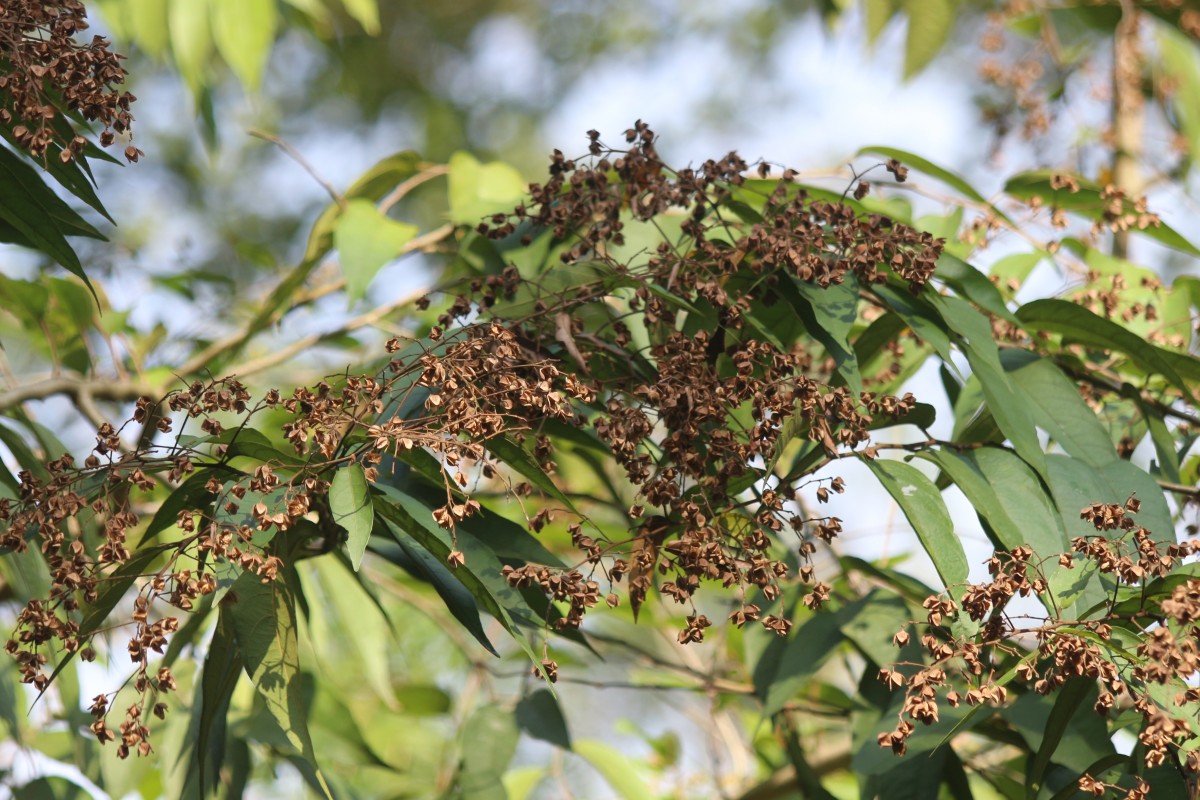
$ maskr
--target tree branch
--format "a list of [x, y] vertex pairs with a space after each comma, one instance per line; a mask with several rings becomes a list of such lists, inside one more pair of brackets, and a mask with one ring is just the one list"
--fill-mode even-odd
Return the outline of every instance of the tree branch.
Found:
[[133, 401], [142, 396], [155, 394], [154, 388], [139, 382], [98, 380], [69, 376], [58, 376], [11, 388], [0, 393], [0, 412], [32, 400], [41, 400], [58, 395], [65, 395], [71, 398], [85, 415], [91, 415], [84, 407], [89, 407], [94, 411], [94, 400], [107, 400], [123, 402]]

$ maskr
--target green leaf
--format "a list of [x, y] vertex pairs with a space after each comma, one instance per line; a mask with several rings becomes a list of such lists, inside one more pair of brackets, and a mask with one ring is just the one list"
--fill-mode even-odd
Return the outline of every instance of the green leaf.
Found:
[[198, 96], [207, 83], [207, 67], [213, 44], [210, 29], [210, 0], [169, 0], [168, 28], [172, 52], [177, 68], [194, 95]]
[[1175, 449], [1176, 443], [1165, 423], [1163, 416], [1148, 405], [1138, 396], [1136, 400], [1140, 412], [1147, 425], [1157, 456], [1158, 469], [1165, 480], [1175, 483], [1182, 483], [1179, 460]]
[[510, 213], [527, 193], [527, 184], [515, 168], [502, 162], [483, 164], [467, 153], [457, 152], [449, 160], [449, 208], [450, 220], [455, 223], [475, 225], [482, 219], [497, 213]]
[[1088, 697], [1097, 692], [1096, 681], [1084, 678], [1075, 678], [1069, 681], [1056, 694], [1054, 706], [1046, 723], [1038, 749], [1031, 764], [1026, 783], [1026, 798], [1035, 799], [1044, 779], [1046, 770], [1054, 757], [1070, 723], [1077, 713], [1090, 714], [1086, 701]]
[[894, 17], [898, 9], [898, 3], [894, 0], [865, 0], [864, 10], [868, 43], [874, 45], [889, 21]]
[[1018, 309], [1017, 316], [1023, 324], [1035, 330], [1043, 330], [1062, 334], [1065, 338], [1093, 348], [1118, 351], [1127, 355], [1142, 369], [1151, 374], [1161, 375], [1182, 392], [1193, 404], [1197, 402], [1190, 388], [1200, 382], [1200, 360], [1186, 354], [1173, 352], [1150, 344], [1117, 323], [1099, 316], [1078, 304], [1056, 299], [1043, 299], [1030, 302]]
[[933, 296], [930, 301], [940, 312], [943, 318], [958, 337], [958, 343], [963, 349], [974, 374], [979, 381], [990, 412], [1001, 430], [1020, 456], [1041, 472], [1044, 468], [1044, 455], [1026, 399], [1005, 373], [1000, 361], [998, 348], [992, 334], [991, 325], [985, 317], [960, 298]]
[[564, 505], [567, 509], [574, 511], [574, 504], [558, 487], [550, 476], [528, 451], [505, 435], [497, 435], [485, 441], [484, 445], [490, 452], [523, 477], [532, 485]]
[[272, 46], [279, 21], [275, 0], [208, 0], [212, 5], [212, 17], [213, 35], [217, 49], [237, 77], [249, 91], [257, 91], [260, 87], [264, 67]]
[[450, 612], [467, 631], [489, 652], [498, 657], [498, 652], [488, 638], [482, 626], [479, 615], [479, 608], [470, 590], [450, 570], [444, 562], [425, 549], [412, 543], [401, 528], [389, 520], [383, 523], [408, 560], [401, 565], [417, 578], [426, 581], [431, 584]]
[[375, 36], [381, 32], [381, 27], [379, 11], [377, 0], [341, 0], [351, 17], [357, 21], [368, 35]]
[[952, 255], [943, 254], [937, 263], [935, 276], [950, 286], [960, 295], [986, 311], [1015, 325], [1020, 323], [1007, 307], [1001, 294], [994, 284], [980, 271], [966, 262]]
[[792, 281], [798, 292], [799, 303], [794, 303], [809, 332], [824, 346], [835, 362], [838, 373], [856, 397], [862, 392], [862, 379], [859, 372], [857, 356], [849, 338], [857, 317], [858, 295], [858, 284], [853, 275], [847, 274], [845, 282], [824, 288], [799, 280]]
[[863, 460], [896, 501], [917, 534], [922, 546], [933, 562], [943, 583], [948, 587], [965, 581], [969, 572], [965, 554], [941, 495], [932, 481], [914, 467], [899, 461], [878, 459]]
[[609, 745], [593, 739], [576, 741], [573, 751], [599, 772], [621, 800], [651, 800], [654, 796], [644, 782], [638, 775], [638, 771], [630, 760], [619, 751]]
[[571, 750], [571, 739], [567, 725], [558, 701], [552, 693], [544, 689], [539, 689], [519, 701], [515, 710], [516, 721], [520, 728], [531, 737], [545, 741], [565, 750]]
[[[1015, 198], [1026, 200], [1036, 197], [1048, 205], [1077, 213], [1094, 220], [1101, 220], [1110, 201], [1101, 198], [1101, 187], [1089, 180], [1073, 176], [1081, 188], [1076, 192], [1051, 188], [1051, 179], [1062, 171], [1039, 170], [1019, 174], [1010, 178], [1006, 184], [1004, 191]], [[1172, 248], [1192, 256], [1200, 256], [1200, 249], [1164, 222], [1159, 225], [1142, 229], [1133, 228], [1132, 232], [1146, 236]]]
[[351, 303], [363, 297], [367, 287], [382, 267], [402, 254], [403, 247], [416, 236], [419, 230], [415, 225], [390, 219], [378, 210], [373, 202], [363, 199], [349, 201], [337, 224], [334, 234], [334, 242], [339, 254], [343, 273], [346, 277], [348, 298]]
[[[860, 149], [855, 156], [873, 154], [900, 161], [904, 165], [930, 176], [953, 188], [965, 196], [979, 203], [987, 203], [985, 198], [958, 174], [937, 165], [913, 153], [891, 147], [875, 146], [867, 146]], [[911, 21], [912, 13], [910, 9], [909, 13]], [[951, 22], [953, 17], [951, 12]]]
[[362, 466], [355, 462], [340, 469], [335, 473], [329, 492], [329, 500], [334, 522], [343, 527], [348, 535], [346, 546], [354, 570], [359, 571], [374, 524], [374, 510], [370, 499], [368, 483]]
[[205, 488], [213, 473], [209, 470], [201, 468], [191, 475], [162, 501], [142, 536], [138, 545], [139, 549], [164, 530], [177, 523], [179, 512], [188, 509], [200, 508], [211, 504], [216, 497]]
[[907, 80], [924, 69], [938, 53], [946, 42], [953, 27], [958, 4], [952, 0], [904, 0], [904, 7], [908, 17], [908, 28], [905, 45], [904, 76]]
[[753, 680], [758, 696], [763, 700], [763, 717], [769, 717], [781, 710], [811, 678], [836, 650], [845, 637], [842, 627], [844, 616], [838, 612], [817, 612], [794, 630], [785, 640], [773, 639], [763, 656], [755, 666]]
[[220, 772], [224, 764], [227, 718], [230, 702], [243, 668], [243, 662], [236, 646], [232, 624], [225, 613], [221, 613], [213, 636], [209, 643], [200, 679], [196, 684], [192, 715], [184, 753], [190, 752], [184, 786], [184, 797], [205, 798], [220, 782]]
[[252, 679], [270, 714], [283, 731], [289, 743], [312, 767], [328, 798], [332, 797], [320, 774], [307, 725], [307, 711], [301, 683], [295, 593], [289, 581], [296, 578], [286, 571], [275, 580], [264, 583], [258, 575], [246, 572], [237, 580], [229, 597], [237, 598], [226, 606], [246, 671]]
[[1001, 353], [1001, 361], [1006, 372], [1021, 391], [1037, 426], [1046, 431], [1050, 438], [1072, 456], [1098, 466], [1117, 460], [1118, 455], [1106, 428], [1080, 396], [1077, 386], [1051, 361], [1024, 351], [1011, 350]]
[[480, 705], [464, 723], [462, 761], [457, 780], [458, 796], [466, 800], [493, 800], [506, 797], [501, 779], [516, 751], [518, 736], [517, 724], [513, 714], [495, 705]]
[[80, 235], [104, 238], [47, 188], [34, 169], [6, 148], [0, 146], [0, 221], [6, 223], [23, 238], [16, 243], [38, 249], [84, 281], [95, 294], [77, 256], [65, 239], [65, 235]]
[[907, 325], [922, 341], [933, 347], [946, 366], [961, 378], [958, 368], [954, 363], [949, 328], [938, 312], [927, 301], [888, 285], [870, 287]]
[[534, 664], [540, 664], [524, 635], [517, 629], [514, 617], [524, 623], [537, 624], [519, 592], [501, 576], [502, 564], [492, 551], [460, 527], [455, 537], [434, 523], [431, 509], [412, 496], [394, 487], [381, 484], [376, 486], [381, 493], [374, 497], [376, 511], [386, 520], [392, 523], [443, 564], [455, 548], [464, 554], [467, 563], [452, 570], [451, 574], [468, 590], [482, 608], [494, 616], [509, 631]]
[[[1136, 521], [1150, 531], [1154, 541], [1164, 544], [1175, 542], [1175, 531], [1171, 513], [1162, 491], [1151, 476], [1130, 462], [1119, 459], [1098, 467], [1064, 455], [1052, 454], [1047, 456], [1047, 478], [1068, 539], [1098, 535], [1093, 526], [1079, 516], [1080, 510], [1093, 503], [1123, 504], [1132, 493], [1143, 502]], [[1061, 607], [1079, 601], [1085, 607], [1091, 607], [1105, 599], [1103, 589], [1096, 581], [1087, 582], [1077, 581], [1074, 593], [1059, 598]]]
[[1018, 286], [1024, 283], [1029, 274], [1048, 256], [1045, 252], [1040, 250], [1030, 253], [1017, 253], [999, 259], [991, 265], [988, 271], [989, 277], [998, 279], [1001, 285], [1005, 285], [1010, 281], [1015, 281]]
[[904, 600], [890, 591], [874, 589], [864, 597], [842, 610], [838, 615], [842, 619], [841, 630], [845, 638], [849, 640], [877, 667], [887, 666], [899, 659], [898, 652], [892, 640], [895, 634], [907, 626], [912, 617]]
[[[1058, 511], [1037, 476], [1023, 460], [1005, 449], [984, 447], [971, 451], [958, 452], [948, 448], [923, 452], [918, 455], [940, 466], [961, 490], [994, 534], [996, 546], [1009, 550], [1026, 544], [1035, 552], [1035, 564], [1043, 559], [1041, 570], [1050, 577], [1051, 591], [1057, 594], [1064, 586], [1063, 580], [1072, 581], [1071, 573], [1061, 570], [1053, 559], [1071, 548]], [[1058, 612], [1049, 598], [1042, 598], [1052, 613]]]

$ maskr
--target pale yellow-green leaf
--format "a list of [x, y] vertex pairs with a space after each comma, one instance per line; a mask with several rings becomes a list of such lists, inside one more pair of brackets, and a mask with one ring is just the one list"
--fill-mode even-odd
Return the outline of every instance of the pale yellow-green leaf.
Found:
[[924, 69], [943, 47], [953, 27], [958, 5], [957, 0], [905, 0], [904, 8], [908, 16], [908, 28], [905, 47], [904, 74], [905, 78], [910, 78]]
[[171, 48], [177, 68], [193, 93], [198, 93], [206, 84], [207, 63], [212, 51], [212, 38], [210, 28], [210, 13], [209, 0], [170, 0], [168, 24]]
[[347, 11], [362, 27], [370, 35], [378, 35], [381, 30], [379, 11], [377, 0], [341, 0]]
[[138, 49], [156, 58], [161, 58], [166, 54], [170, 40], [168, 21], [169, 3], [165, 0], [117, 0], [114, 4], [122, 7], [122, 17], [127, 34]]
[[260, 87], [264, 68], [274, 41], [279, 19], [275, 0], [209, 0], [213, 6], [212, 26], [215, 43], [218, 51], [237, 77], [249, 91], [257, 91]]
[[509, 213], [527, 194], [527, 184], [515, 168], [502, 162], [483, 164], [467, 153], [457, 152], [450, 158], [448, 169], [450, 218], [453, 222], [461, 224], [477, 224], [481, 219], [496, 213]]
[[895, 14], [898, 4], [897, 0], [864, 0], [864, 13], [868, 43], [874, 44], [885, 27]]
[[334, 242], [347, 283], [347, 297], [351, 303], [363, 296], [368, 285], [382, 267], [402, 253], [402, 247], [417, 235], [419, 229], [414, 225], [393, 220], [381, 213], [374, 203], [367, 200], [350, 200], [338, 221], [334, 234]]

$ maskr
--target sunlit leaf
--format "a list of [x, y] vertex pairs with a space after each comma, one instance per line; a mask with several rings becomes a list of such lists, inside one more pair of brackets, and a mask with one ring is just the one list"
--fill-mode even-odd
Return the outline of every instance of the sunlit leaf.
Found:
[[374, 524], [374, 510], [370, 499], [368, 483], [361, 465], [355, 462], [340, 469], [335, 473], [329, 492], [329, 500], [334, 522], [346, 529], [347, 533], [346, 545], [352, 566], [357, 571], [360, 567]]
[[920, 540], [922, 547], [932, 560], [939, 575], [947, 587], [966, 581], [968, 566], [962, 544], [956, 533], [943, 499], [933, 482], [916, 468], [902, 462], [877, 458], [863, 460], [901, 508]]
[[367, 287], [382, 267], [402, 254], [402, 248], [418, 234], [417, 226], [388, 218], [371, 202], [362, 198], [349, 201], [337, 224], [334, 234], [334, 242], [339, 254], [341, 266], [346, 279], [347, 298], [352, 302], [362, 298]]

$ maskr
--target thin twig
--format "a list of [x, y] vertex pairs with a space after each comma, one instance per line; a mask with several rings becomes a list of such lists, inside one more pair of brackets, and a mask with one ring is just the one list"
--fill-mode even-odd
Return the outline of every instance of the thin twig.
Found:
[[448, 165], [431, 165], [397, 185], [380, 203], [379, 208], [382, 213], [386, 213], [414, 188], [434, 178], [448, 173]]
[[309, 174], [330, 196], [337, 205], [344, 210], [346, 206], [346, 198], [334, 188], [332, 184], [320, 174], [316, 170], [292, 145], [276, 135], [257, 129], [251, 129], [246, 132], [251, 136], [272, 143], [281, 149]]

